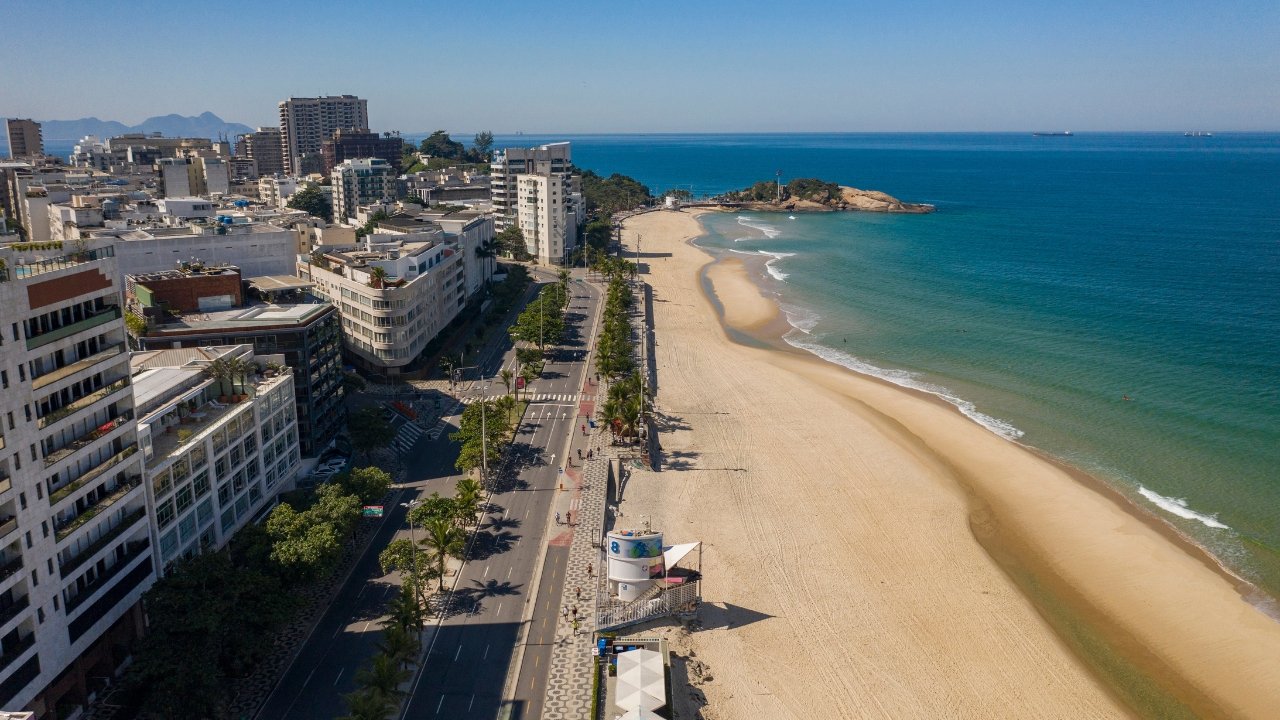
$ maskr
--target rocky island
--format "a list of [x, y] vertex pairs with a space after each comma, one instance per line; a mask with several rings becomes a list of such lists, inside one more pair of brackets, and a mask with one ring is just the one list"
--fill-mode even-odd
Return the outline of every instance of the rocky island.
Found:
[[883, 192], [854, 188], [811, 178], [799, 178], [782, 185], [769, 181], [759, 182], [744, 190], [728, 192], [718, 197], [718, 201], [760, 211], [855, 211], [918, 214], [934, 212], [936, 208], [929, 204], [903, 202]]

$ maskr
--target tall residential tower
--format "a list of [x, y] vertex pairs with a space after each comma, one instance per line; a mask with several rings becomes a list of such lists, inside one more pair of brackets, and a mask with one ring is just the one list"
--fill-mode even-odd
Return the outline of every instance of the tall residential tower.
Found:
[[313, 156], [318, 167], [321, 162], [322, 143], [332, 137], [334, 131], [365, 129], [369, 127], [367, 101], [351, 95], [343, 95], [314, 98], [290, 98], [279, 103], [281, 143], [285, 173], [300, 175], [305, 168], [304, 156]]

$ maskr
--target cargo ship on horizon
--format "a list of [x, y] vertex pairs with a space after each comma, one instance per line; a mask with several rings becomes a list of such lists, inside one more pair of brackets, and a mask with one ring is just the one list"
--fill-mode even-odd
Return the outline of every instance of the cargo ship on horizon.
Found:
[[1069, 131], [1057, 131], [1053, 132], [1033, 132], [1033, 136], [1040, 137], [1069, 137], [1073, 136], [1073, 133]]

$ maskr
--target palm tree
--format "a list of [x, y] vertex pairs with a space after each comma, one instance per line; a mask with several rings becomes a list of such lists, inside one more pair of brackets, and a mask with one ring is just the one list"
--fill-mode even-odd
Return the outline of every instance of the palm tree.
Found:
[[508, 396], [511, 392], [514, 379], [514, 372], [508, 368], [501, 369], [500, 377], [506, 389]]
[[385, 281], [388, 276], [387, 271], [383, 268], [379, 266], [375, 266], [370, 271], [370, 288], [381, 289], [384, 285]]
[[384, 629], [382, 641], [377, 645], [378, 651], [394, 659], [402, 665], [413, 664], [416, 660], [416, 655], [420, 646], [417, 633], [395, 624]]
[[468, 525], [474, 522], [484, 491], [483, 485], [471, 477], [465, 477], [456, 483], [456, 494], [454, 498], [458, 519], [463, 521], [464, 525]]
[[363, 688], [343, 696], [348, 708], [348, 714], [337, 719], [339, 720], [385, 720], [392, 709], [390, 699], [380, 694], [371, 688]]
[[221, 356], [211, 361], [203, 370], [206, 375], [218, 382], [220, 395], [224, 396], [228, 394], [228, 385], [233, 377], [233, 372], [231, 364], [232, 358], [225, 356]]
[[403, 693], [398, 686], [408, 680], [411, 675], [410, 671], [403, 667], [398, 660], [387, 655], [381, 653], [374, 656], [369, 665], [357, 671], [355, 678], [357, 683], [391, 701], [400, 697]]
[[531, 366], [525, 365], [520, 370], [519, 377], [523, 378], [525, 382], [525, 389], [528, 390], [529, 385], [538, 375]]
[[461, 558], [465, 550], [466, 537], [462, 530], [455, 526], [449, 518], [432, 518], [423, 528], [425, 535], [423, 543], [431, 554], [431, 559], [439, 573], [439, 590], [443, 591], [443, 579], [447, 557]]
[[423, 623], [422, 610], [421, 606], [410, 590], [406, 587], [386, 604], [392, 626], [415, 630], [421, 630]]

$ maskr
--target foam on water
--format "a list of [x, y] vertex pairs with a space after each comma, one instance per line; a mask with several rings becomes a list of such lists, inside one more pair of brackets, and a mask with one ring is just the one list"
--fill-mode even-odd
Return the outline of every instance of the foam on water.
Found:
[[1197, 521], [1209, 527], [1217, 529], [1229, 529], [1229, 526], [1219, 521], [1216, 517], [1200, 513], [1190, 509], [1185, 499], [1168, 497], [1163, 496], [1145, 487], [1140, 485], [1139, 493], [1154, 504], [1167, 512], [1182, 518]]
[[998, 436], [1011, 440], [1017, 440], [1023, 436], [1024, 432], [1007, 422], [980, 412], [972, 402], [956, 396], [944, 387], [920, 380], [915, 374], [907, 371], [881, 368], [864, 361], [852, 355], [806, 339], [798, 338], [789, 333], [783, 339], [789, 344], [859, 373], [879, 378], [900, 386], [925, 392], [936, 396], [953, 405], [963, 414]]
[[797, 330], [806, 334], [811, 334], [811, 332], [816, 326], [821, 317], [818, 313], [799, 306], [786, 303], [780, 303], [780, 306], [786, 317], [790, 325]]
[[744, 255], [755, 256], [763, 255], [772, 258], [765, 263], [765, 268], [767, 273], [776, 280], [784, 283], [789, 274], [779, 271], [773, 264], [778, 261], [786, 258], [795, 256], [797, 253], [786, 253], [761, 250], [753, 251], [742, 251], [730, 248], [730, 252]]
[[781, 233], [780, 229], [757, 220], [751, 219], [744, 216], [737, 216], [737, 222], [742, 225], [748, 227], [758, 230], [764, 234], [767, 238], [772, 239], [778, 237]]

